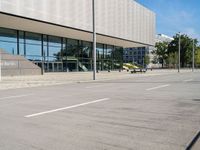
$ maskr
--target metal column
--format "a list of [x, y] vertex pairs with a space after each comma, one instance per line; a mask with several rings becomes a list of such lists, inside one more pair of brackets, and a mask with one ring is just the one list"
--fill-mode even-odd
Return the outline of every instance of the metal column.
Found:
[[93, 21], [93, 80], [96, 80], [96, 22], [95, 15], [96, 17], [95, 10], [96, 10], [95, 7], [95, 0], [92, 0], [92, 7]]

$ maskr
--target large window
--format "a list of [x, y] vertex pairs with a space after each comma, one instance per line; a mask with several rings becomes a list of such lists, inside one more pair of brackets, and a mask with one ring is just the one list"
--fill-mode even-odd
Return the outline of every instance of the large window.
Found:
[[[36, 33], [15, 30], [3, 28], [0, 28], [0, 48], [4, 49], [8, 53], [16, 55], [21, 55], [32, 61], [36, 64], [41, 67], [42, 65], [42, 61], [44, 60], [45, 71], [88, 71], [92, 69], [93, 60], [92, 42], [83, 41], [79, 40], [65, 38], [48, 35], [44, 35]], [[108, 70], [112, 69], [119, 68], [119, 64], [122, 62], [123, 50], [121, 47], [115, 47], [111, 45], [102, 44], [98, 43], [96, 48], [97, 64], [97, 70]]]
[[25, 43], [26, 57], [31, 60], [37, 61], [41, 61], [42, 60], [41, 53], [42, 45], [41, 36], [42, 35], [33, 33], [27, 32], [25, 34], [26, 40], [25, 38]]
[[92, 58], [91, 60], [92, 56], [92, 43], [90, 42], [82, 41], [82, 49], [81, 47], [82, 51], [81, 49], [82, 54], [80, 59], [79, 57], [79, 70], [82, 71], [88, 71], [92, 69]]
[[106, 57], [107, 59], [111, 59], [112, 58], [113, 46], [109, 45], [107, 45], [107, 50]]
[[71, 39], [67, 39], [67, 45], [65, 46], [67, 46], [66, 50], [67, 52], [67, 56], [72, 57], [74, 58], [78, 56], [79, 52], [78, 40]]
[[96, 52], [97, 58], [98, 59], [103, 59], [104, 58], [103, 54], [104, 56], [104, 45], [102, 44], [97, 44]]
[[0, 48], [4, 49], [7, 52], [11, 54], [17, 54], [17, 32], [18, 31], [9, 29], [1, 28], [0, 29]]
[[82, 57], [86, 59], [87, 58], [92, 58], [92, 43], [83, 41], [82, 44]]
[[18, 32], [19, 36], [19, 55], [21, 55], [25, 56], [26, 54], [25, 41], [25, 32], [21, 31]]
[[121, 47], [115, 47], [114, 51], [113, 52], [113, 59], [118, 61], [122, 61], [123, 59], [123, 48]]
[[46, 35], [44, 35], [42, 36], [43, 40], [43, 56], [45, 61], [49, 60], [48, 59], [49, 54], [48, 47], [48, 36]]
[[62, 56], [61, 55], [61, 51], [62, 47], [61, 42], [61, 38], [52, 36], [49, 36], [49, 44], [48, 42], [49, 49], [48, 47], [49, 53], [49, 59], [52, 60], [60, 61]]

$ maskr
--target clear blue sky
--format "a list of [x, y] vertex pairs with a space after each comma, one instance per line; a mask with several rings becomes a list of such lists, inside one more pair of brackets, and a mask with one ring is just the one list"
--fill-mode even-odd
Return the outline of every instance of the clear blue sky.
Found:
[[187, 34], [191, 37], [193, 38], [197, 38], [200, 43], [200, 0], [135, 0], [137, 1], [141, 4], [150, 9], [156, 13], [157, 23], [157, 28], [156, 26], [157, 33], [162, 33], [167, 35], [172, 36], [179, 32]]

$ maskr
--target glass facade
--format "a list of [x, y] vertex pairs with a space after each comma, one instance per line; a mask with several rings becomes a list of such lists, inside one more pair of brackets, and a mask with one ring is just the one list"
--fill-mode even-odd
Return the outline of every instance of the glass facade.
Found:
[[11, 54], [17, 54], [17, 31], [13, 30], [0, 28], [0, 48], [4, 49]]
[[124, 62], [129, 63], [134, 63], [139, 65], [143, 65], [143, 61], [146, 54], [148, 54], [148, 47], [137, 47], [135, 48], [130, 48], [124, 49], [124, 57], [123, 55], [124, 59]]
[[[19, 55], [23, 56], [34, 63], [41, 67], [44, 65], [45, 72], [55, 72], [86, 71], [90, 71], [93, 69], [92, 48], [92, 42], [85, 41], [67, 38], [41, 34], [23, 31], [14, 30], [12, 29], [0, 28], [0, 47], [9, 53], [15, 55]], [[96, 56], [97, 54], [97, 70], [116, 70], [122, 68], [123, 60], [123, 48], [110, 45], [103, 44], [97, 43]]]
[[41, 43], [42, 39], [41, 41], [41, 35], [33, 33], [27, 32], [26, 31], [25, 38], [24, 48], [25, 46], [24, 51], [23, 53], [23, 49], [21, 53], [23, 54], [24, 53], [27, 59], [28, 59], [32, 61], [39, 62], [42, 60], [41, 53], [42, 41]]

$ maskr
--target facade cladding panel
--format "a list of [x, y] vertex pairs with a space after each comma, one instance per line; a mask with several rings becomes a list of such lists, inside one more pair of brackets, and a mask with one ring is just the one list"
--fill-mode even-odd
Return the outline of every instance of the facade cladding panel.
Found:
[[[151, 11], [132, 0], [96, 0], [96, 9], [97, 33], [103, 35], [114, 37], [137, 42], [149, 45], [154, 45], [155, 25], [155, 14]], [[33, 19], [52, 23], [83, 30], [87, 31], [92, 32], [92, 0], [0, 0], [0, 11], [3, 12], [20, 16]]]

